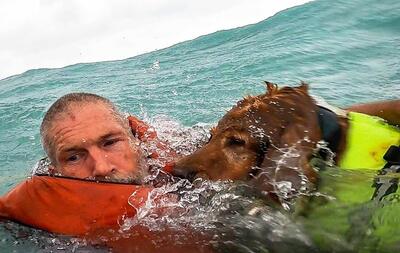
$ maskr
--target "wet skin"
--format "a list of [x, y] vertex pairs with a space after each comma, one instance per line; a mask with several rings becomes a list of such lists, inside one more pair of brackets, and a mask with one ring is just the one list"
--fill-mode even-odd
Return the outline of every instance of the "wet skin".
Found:
[[92, 103], [83, 105], [72, 105], [70, 111], [56, 120], [50, 130], [54, 143], [54, 163], [52, 169], [57, 173], [66, 176], [84, 179], [88, 178], [100, 180], [105, 179], [135, 179], [139, 172], [139, 162], [140, 152], [136, 145], [134, 145], [134, 139], [130, 132], [115, 118], [112, 112], [106, 105], [99, 103]]

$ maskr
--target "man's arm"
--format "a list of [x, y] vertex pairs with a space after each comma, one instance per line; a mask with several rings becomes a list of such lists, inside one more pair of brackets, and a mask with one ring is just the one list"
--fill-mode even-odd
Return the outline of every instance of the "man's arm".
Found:
[[390, 124], [395, 125], [399, 125], [400, 127], [400, 100], [392, 100], [388, 101], [383, 101], [365, 104], [360, 104], [351, 106], [346, 110], [363, 113], [367, 114], [380, 117], [384, 119]]

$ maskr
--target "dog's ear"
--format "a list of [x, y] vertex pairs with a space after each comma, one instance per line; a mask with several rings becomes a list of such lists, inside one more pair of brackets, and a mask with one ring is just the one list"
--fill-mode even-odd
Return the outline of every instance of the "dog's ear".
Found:
[[[269, 144], [262, 161], [259, 176], [255, 179], [257, 187], [268, 194], [282, 192], [278, 185], [285, 185], [289, 192], [288, 195], [293, 194], [300, 194], [305, 191], [313, 189], [317, 182], [317, 173], [311, 166], [309, 162], [312, 157], [316, 144], [320, 139], [320, 130], [315, 112], [316, 106], [308, 96], [304, 96], [296, 97], [289, 103], [297, 105], [293, 111], [286, 105], [281, 100], [279, 110], [274, 110], [275, 116], [270, 107], [264, 114], [265, 120], [270, 123], [265, 125], [264, 132], [268, 134], [269, 140]], [[285, 102], [288, 103], [287, 96]], [[275, 109], [276, 104], [272, 104]], [[302, 89], [307, 88], [304, 85]], [[292, 196], [286, 196], [288, 199]]]
[[308, 93], [309, 88], [309, 84], [303, 81], [302, 80], [300, 86], [298, 86], [298, 89], [302, 90], [303, 92]]
[[298, 129], [293, 127], [285, 129], [280, 141], [277, 145], [270, 145], [266, 152], [258, 175], [253, 182], [258, 189], [266, 196], [266, 199], [274, 199], [282, 204], [296, 199], [300, 196], [314, 190], [318, 179], [316, 172], [309, 163], [313, 153], [315, 143], [310, 142], [303, 132]]
[[274, 83], [268, 81], [264, 81], [264, 83], [265, 83], [267, 87], [267, 91], [266, 95], [271, 96], [272, 96], [276, 93], [277, 93], [279, 89], [278, 90], [278, 85]]
[[[309, 181], [313, 183], [315, 182], [315, 171], [310, 167], [309, 162], [312, 157], [316, 144], [319, 139], [317, 135], [312, 136], [308, 134], [310, 132], [305, 132], [303, 127], [296, 126], [295, 126], [285, 128], [278, 144], [276, 145], [271, 145], [270, 150], [267, 150], [267, 152], [263, 162], [262, 167], [271, 168], [278, 168], [281, 172], [276, 175], [278, 180], [284, 180], [286, 177], [285, 172], [287, 169], [292, 170], [297, 170], [298, 173], [306, 176]], [[291, 182], [295, 184], [298, 182]]]

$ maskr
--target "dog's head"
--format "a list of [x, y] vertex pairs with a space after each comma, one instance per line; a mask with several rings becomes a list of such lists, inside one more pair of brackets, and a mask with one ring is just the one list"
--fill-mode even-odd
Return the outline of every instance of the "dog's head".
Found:
[[[178, 161], [172, 174], [189, 179], [194, 179], [199, 177], [212, 180], [224, 179], [245, 180], [256, 177], [269, 191], [268, 181], [290, 181], [296, 189], [301, 187], [301, 182], [304, 176], [311, 182], [315, 182], [316, 178], [315, 172], [308, 163], [316, 143], [321, 138], [316, 113], [317, 108], [313, 100], [308, 93], [308, 85], [303, 83], [298, 87], [285, 87], [278, 89], [276, 84], [267, 82], [267, 92], [263, 95], [247, 97], [240, 101], [219, 121], [217, 126], [211, 130], [211, 137], [208, 143], [196, 152]], [[291, 154], [286, 151], [290, 149], [295, 150]]]

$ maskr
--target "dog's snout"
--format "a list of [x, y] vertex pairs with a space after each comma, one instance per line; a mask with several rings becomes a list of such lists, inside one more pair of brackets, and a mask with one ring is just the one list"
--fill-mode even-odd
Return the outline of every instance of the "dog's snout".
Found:
[[196, 171], [192, 168], [189, 167], [176, 165], [172, 172], [172, 175], [182, 178], [187, 179], [190, 181], [192, 181], [194, 178], [196, 174]]

